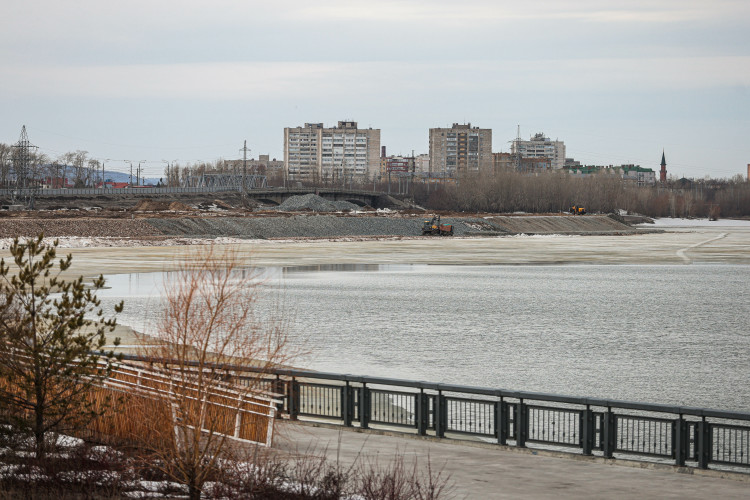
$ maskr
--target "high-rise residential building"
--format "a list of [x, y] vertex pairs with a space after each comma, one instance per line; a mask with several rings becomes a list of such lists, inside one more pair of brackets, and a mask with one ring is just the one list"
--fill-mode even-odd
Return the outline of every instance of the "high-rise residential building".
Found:
[[465, 173], [491, 170], [493, 166], [492, 147], [492, 129], [481, 129], [470, 124], [460, 124], [454, 123], [451, 128], [430, 128], [429, 136], [430, 173], [445, 173], [451, 176], [459, 176]]
[[565, 146], [563, 141], [552, 141], [542, 133], [537, 133], [527, 141], [518, 138], [513, 141], [511, 145], [511, 154], [517, 157], [524, 158], [545, 158], [549, 159], [553, 169], [560, 169], [564, 167], [565, 163]]
[[385, 169], [386, 173], [397, 173], [401, 174], [412, 173], [414, 172], [414, 157], [408, 157], [396, 155], [385, 157]]
[[302, 127], [284, 128], [284, 158], [287, 177], [291, 180], [323, 182], [350, 182], [354, 180], [366, 180], [378, 174], [380, 159], [380, 129], [359, 129], [354, 121], [339, 121], [337, 127], [325, 128], [322, 123], [307, 123]]

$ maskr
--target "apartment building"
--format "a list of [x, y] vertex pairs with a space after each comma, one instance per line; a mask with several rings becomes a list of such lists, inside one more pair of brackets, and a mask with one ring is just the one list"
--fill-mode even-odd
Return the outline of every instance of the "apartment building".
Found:
[[499, 152], [497, 153], [493, 153], [493, 171], [496, 173], [513, 169], [515, 165], [515, 159], [511, 153], [503, 152]]
[[639, 186], [654, 185], [656, 182], [656, 173], [650, 168], [642, 167], [632, 164], [626, 164], [618, 167], [614, 167], [622, 177], [624, 180], [628, 180], [634, 182]]
[[608, 175], [621, 177], [623, 180], [632, 182], [639, 186], [655, 185], [656, 181], [656, 174], [653, 169], [631, 164], [626, 164], [618, 166], [579, 166], [566, 167], [566, 171], [571, 175], [577, 177], [589, 177], [595, 175]]
[[284, 168], [284, 162], [276, 159], [276, 158], [271, 159], [269, 154], [264, 155], [259, 155], [258, 159], [252, 158], [248, 158], [246, 162], [242, 159], [236, 160], [226, 160], [225, 163], [226, 168], [230, 171], [241, 173], [246, 164], [248, 174], [258, 174], [265, 175], [280, 171]]
[[339, 121], [336, 127], [325, 128], [322, 123], [305, 123], [303, 127], [284, 128], [284, 159], [286, 172], [289, 180], [295, 181], [332, 182], [350, 182], [354, 180], [364, 181], [378, 174], [380, 163], [380, 129], [359, 129], [354, 121]]
[[562, 169], [565, 164], [565, 146], [563, 141], [552, 141], [542, 133], [537, 133], [527, 141], [518, 138], [513, 141], [511, 145], [511, 155], [520, 155], [521, 158], [545, 158], [550, 160], [552, 168], [557, 169]]
[[429, 154], [420, 154], [415, 157], [415, 172], [428, 173], [431, 171], [430, 164], [430, 159]]
[[434, 173], [444, 173], [453, 177], [466, 173], [482, 171], [489, 171], [493, 168], [492, 145], [492, 129], [481, 129], [470, 124], [460, 124], [454, 123], [451, 128], [430, 128], [429, 136], [430, 171]]

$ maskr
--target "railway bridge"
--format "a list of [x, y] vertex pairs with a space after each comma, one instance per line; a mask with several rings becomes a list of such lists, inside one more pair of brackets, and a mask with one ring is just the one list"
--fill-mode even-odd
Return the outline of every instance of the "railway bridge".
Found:
[[[214, 193], [239, 193], [243, 190], [238, 186], [227, 186], [212, 185], [193, 187], [133, 187], [124, 189], [96, 188], [66, 189], [0, 189], [0, 202], [13, 204], [18, 203], [33, 207], [33, 200], [57, 197], [61, 199], [104, 198], [121, 199], [119, 198], [195, 195]], [[374, 208], [381, 208], [399, 206], [400, 202], [386, 193], [382, 192], [336, 188], [317, 188], [313, 187], [305, 188], [300, 187], [290, 188], [281, 187], [275, 188], [261, 187], [246, 189], [246, 195], [250, 198], [263, 202], [280, 204], [289, 197], [296, 195], [303, 195], [312, 193], [333, 201], [345, 200], [361, 206], [367, 205]]]

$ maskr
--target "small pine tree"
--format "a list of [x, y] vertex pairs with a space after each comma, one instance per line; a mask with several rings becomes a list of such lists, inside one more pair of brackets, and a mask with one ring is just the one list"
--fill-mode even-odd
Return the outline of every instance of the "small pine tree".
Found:
[[[69, 255], [55, 264], [57, 239], [50, 245], [41, 236], [21, 242], [16, 238], [9, 249], [14, 264], [6, 265], [5, 259], [0, 259], [0, 410], [16, 427], [34, 436], [36, 457], [44, 459], [47, 448], [46, 437], [50, 431], [68, 431], [82, 428], [103, 410], [95, 408], [89, 397], [90, 389], [110, 374], [116, 358], [111, 351], [102, 356], [94, 353], [105, 346], [107, 333], [112, 332], [116, 325], [115, 317], [105, 318], [95, 291], [103, 287], [106, 280], [101, 275], [88, 287], [81, 277], [71, 281], [60, 277], [69, 268], [73, 257]], [[124, 305], [121, 301], [115, 308], [115, 313], [121, 312]], [[119, 345], [119, 337], [113, 344]]]

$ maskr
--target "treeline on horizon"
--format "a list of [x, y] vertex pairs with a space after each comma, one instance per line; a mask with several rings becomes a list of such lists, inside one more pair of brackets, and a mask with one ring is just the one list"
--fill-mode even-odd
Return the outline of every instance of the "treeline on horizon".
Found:
[[664, 185], [640, 186], [615, 176], [605, 175], [594, 175], [587, 177], [576, 177], [560, 171], [544, 172], [531, 175], [513, 171], [507, 171], [494, 174], [480, 174], [464, 177], [457, 183], [437, 187], [418, 184], [413, 185], [413, 196], [415, 202], [429, 209], [474, 212], [512, 213], [516, 212], [543, 213], [567, 212], [573, 205], [583, 206], [588, 212], [610, 213], [620, 210], [652, 217], [688, 217], [709, 218], [750, 216], [750, 183], [739, 174], [729, 179], [669, 180]]
[[[664, 184], [640, 186], [614, 175], [598, 174], [579, 178], [562, 171], [546, 171], [529, 174], [512, 170], [500, 171], [465, 175], [457, 179], [455, 183], [439, 184], [426, 184], [417, 179], [393, 178], [390, 186], [383, 180], [375, 182], [371, 179], [361, 182], [351, 179], [346, 182], [346, 188], [392, 192], [399, 191], [418, 204], [430, 210], [505, 213], [521, 212], [534, 213], [552, 213], [567, 212], [572, 205], [583, 206], [589, 212], [611, 213], [617, 210], [654, 217], [750, 217], [750, 184], [744, 176], [738, 174], [730, 178], [670, 179]], [[97, 160], [89, 158], [85, 150], [61, 154], [54, 160], [38, 153], [31, 155], [29, 166], [31, 171], [25, 173], [28, 178], [39, 179], [46, 177], [70, 177], [76, 187], [88, 187], [98, 180], [101, 166]], [[164, 170], [163, 185], [180, 186], [190, 177], [212, 172], [242, 173], [238, 163], [220, 159], [213, 162], [200, 162], [182, 165], [175, 163]], [[0, 143], [0, 185], [5, 186], [10, 179], [11, 167], [14, 160], [14, 150], [8, 145]], [[251, 173], [267, 174], [269, 186], [289, 185], [281, 171], [259, 171]], [[331, 187], [342, 184], [332, 181], [325, 181], [300, 183], [308, 186]]]
[[[584, 206], [588, 212], [610, 213], [620, 210], [652, 217], [690, 217], [707, 218], [750, 216], [750, 183], [740, 173], [728, 179], [682, 179], [670, 178], [664, 185], [660, 184], [640, 186], [614, 175], [600, 174], [583, 177], [577, 177], [558, 170], [530, 174], [509, 170], [489, 173], [480, 173], [462, 176], [454, 183], [425, 184], [418, 179], [411, 180], [392, 178], [390, 186], [384, 181], [347, 182], [343, 187], [384, 192], [401, 192], [420, 206], [432, 210], [503, 213], [523, 212], [532, 213], [552, 213], [567, 212], [572, 205]], [[237, 171], [237, 165], [220, 160], [212, 164], [199, 164], [173, 167], [171, 175], [183, 179], [189, 176], [221, 171]], [[281, 172], [258, 172], [268, 175], [268, 185], [279, 187], [286, 184]], [[301, 183], [309, 187], [333, 187], [342, 183], [318, 181]]]

